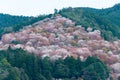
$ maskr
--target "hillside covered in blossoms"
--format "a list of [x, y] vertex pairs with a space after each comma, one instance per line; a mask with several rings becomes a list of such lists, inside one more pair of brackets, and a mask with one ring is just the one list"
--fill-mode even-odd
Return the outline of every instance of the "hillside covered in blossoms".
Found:
[[75, 25], [75, 22], [58, 14], [59, 15], [54, 16], [50, 18], [46, 18], [31, 25], [25, 26], [24, 28], [17, 32], [13, 32], [11, 33], [5, 34], [1, 37], [0, 44], [0, 50], [7, 50], [9, 47], [14, 50], [20, 48], [24, 50], [34, 54], [38, 56], [43, 58], [48, 57], [53, 61], [57, 60], [60, 58], [64, 59], [69, 56], [72, 56], [77, 59], [78, 57], [83, 61], [85, 61], [88, 56], [96, 56], [101, 60], [109, 67], [110, 71], [110, 76], [115, 80], [120, 76], [120, 41], [118, 40], [111, 42], [104, 40], [101, 36], [101, 32], [98, 30], [94, 30], [90, 27], [88, 27], [85, 31], [84, 27], [81, 26], [83, 25]]

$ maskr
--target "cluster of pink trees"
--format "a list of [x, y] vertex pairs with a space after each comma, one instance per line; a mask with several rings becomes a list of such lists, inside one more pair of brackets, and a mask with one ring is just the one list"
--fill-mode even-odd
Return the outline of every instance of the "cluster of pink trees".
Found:
[[[86, 32], [83, 27], [79, 26], [75, 26], [75, 23], [68, 19], [61, 16], [57, 16], [51, 19], [48, 18], [42, 21], [40, 21], [30, 26], [34, 26], [32, 27], [27, 27], [20, 31], [15, 33], [4, 34], [0, 42], [0, 49], [7, 49], [10, 45], [13, 49], [18, 48], [23, 48], [23, 49], [35, 54], [39, 56], [45, 57], [48, 56], [52, 59], [54, 60], [60, 58], [64, 58], [68, 56], [72, 56], [76, 58], [79, 57], [83, 60], [84, 60], [89, 56], [97, 56], [109, 66], [114, 64], [118, 62], [119, 64], [120, 62], [120, 41], [109, 42], [102, 39], [101, 34], [99, 30], [96, 30], [92, 31], [92, 28], [88, 28]], [[114, 69], [114, 67], [111, 68]], [[18, 43], [15, 43], [16, 42]]]

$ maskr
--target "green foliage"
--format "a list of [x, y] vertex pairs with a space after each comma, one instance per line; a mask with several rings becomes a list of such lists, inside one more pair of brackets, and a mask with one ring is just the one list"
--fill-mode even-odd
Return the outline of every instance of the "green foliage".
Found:
[[8, 61], [4, 58], [0, 61], [0, 80], [29, 80], [29, 79], [27, 75], [23, 70], [22, 72], [19, 68], [15, 67], [12, 67]]
[[83, 78], [85, 80], [106, 80], [107, 76], [108, 77], [106, 73], [107, 73], [107, 69], [106, 71], [105, 68], [102, 66], [104, 65], [99, 62], [95, 62], [97, 63], [94, 63], [88, 66], [84, 69], [83, 70], [82, 74], [83, 73], [82, 79]]
[[76, 35], [74, 35], [74, 39], [77, 40], [78, 38], [78, 36]]
[[36, 22], [42, 20], [46, 18], [48, 18], [52, 17], [52, 16], [57, 14], [61, 14], [63, 16], [71, 19], [76, 22], [76, 25], [81, 25], [87, 29], [88, 27], [92, 27], [94, 31], [95, 30], [97, 29], [100, 30], [102, 34], [101, 34], [104, 38], [105, 40], [109, 40], [109, 41], [113, 40], [120, 39], [120, 15], [119, 17], [120, 9], [120, 4], [116, 4], [116, 5], [110, 8], [102, 9], [85, 8], [70, 8], [72, 7], [67, 8], [63, 8], [63, 9], [59, 11], [57, 9], [53, 10], [55, 11], [53, 15], [51, 14], [47, 15], [42, 15], [35, 17], [18, 16], [13, 16], [6, 14], [0, 14], [0, 36], [1, 38], [2, 34], [9, 33], [9, 32], [18, 31], [24, 27], [24, 26], [31, 25]]
[[12, 41], [11, 44], [20, 44], [20, 42], [18, 41]]
[[93, 65], [89, 65], [88, 67], [83, 70], [83, 74], [82, 78], [85, 80], [100, 80], [100, 78], [97, 73], [94, 69], [94, 66]]
[[85, 64], [86, 68], [83, 69], [82, 74], [83, 74], [82, 78], [85, 80], [106, 80], [107, 77], [109, 77], [109, 68], [108, 70], [107, 66], [103, 65], [105, 64], [97, 58], [95, 57], [88, 57], [86, 60]]
[[110, 76], [110, 80], [113, 80], [112, 76], [111, 78]]
[[0, 14], [0, 27], [9, 27], [15, 25], [13, 24], [18, 24], [29, 20], [34, 17], [21, 16], [14, 16], [6, 14]]
[[116, 37], [120, 39], [120, 15], [119, 17], [120, 9], [120, 4], [116, 4], [116, 5], [110, 8], [102, 9], [85, 8], [70, 8], [72, 7], [67, 8], [63, 8], [63, 9], [59, 11], [59, 15], [60, 14], [65, 17], [69, 18], [76, 22], [76, 25], [81, 25], [86, 28], [91, 27], [95, 30], [95, 29], [99, 29], [102, 33], [101, 35], [105, 38], [104, 39], [108, 40], [112, 40], [116, 39]]
[[41, 58], [27, 52], [21, 49], [19, 49], [13, 50], [9, 47], [7, 51], [0, 51], [0, 79], [3, 80], [52, 80], [53, 78], [57, 79], [72, 80], [76, 80], [84, 78], [82, 79], [87, 80], [106, 80], [109, 76], [109, 71], [106, 65], [96, 57], [88, 57], [85, 61], [81, 61], [80, 58], [74, 59], [76, 58], [70, 57], [66, 57], [65, 59], [61, 59], [61, 58], [55, 61], [51, 61], [49, 57], [42, 59]]
[[54, 70], [54, 77], [57, 78], [65, 78], [69, 76], [69, 69], [66, 65], [59, 63], [60, 64], [56, 64]]
[[42, 75], [41, 74], [37, 75], [37, 76], [36, 80], [48, 80]]
[[[23, 28], [25, 27], [23, 26], [31, 25], [36, 22], [42, 20], [46, 18], [48, 18], [52, 16], [51, 14], [47, 15], [41, 15], [37, 17], [31, 18], [30, 20], [22, 22], [18, 24], [13, 25], [13, 31], [18, 31]], [[34, 26], [33, 25], [33, 27], [34, 27]]]
[[19, 24], [23, 23], [28, 22], [35, 17], [21, 16], [13, 16], [8, 14], [4, 14], [0, 13], [0, 37], [4, 34], [6, 33], [13, 32], [14, 28], [13, 26]]
[[[44, 77], [48, 80], [52, 80], [52, 76], [51, 71], [52, 73], [52, 68], [50, 60], [48, 57], [45, 57], [42, 61], [42, 73]], [[47, 75], [46, 76], [46, 74], [47, 74]]]
[[56, 9], [54, 9], [54, 14], [57, 14], [58, 12], [58, 10]]
[[[77, 69], [78, 66], [77, 61], [77, 60], [72, 57], [68, 57], [64, 60], [65, 62], [65, 64], [69, 67], [70, 71], [69, 77], [71, 78], [74, 77], [78, 78], [79, 76], [80, 71], [79, 73]], [[79, 67], [80, 68], [81, 68], [81, 64]], [[80, 63], [80, 62], [79, 61], [79, 63]]]
[[35, 17], [21, 16], [14, 16], [6, 14], [0, 14], [0, 39], [2, 35], [6, 33], [18, 31], [24, 27], [24, 26], [31, 25], [36, 22], [44, 19], [53, 16], [51, 14], [47, 15], [42, 15]]
[[120, 76], [119, 75], [118, 80], [120, 80]]

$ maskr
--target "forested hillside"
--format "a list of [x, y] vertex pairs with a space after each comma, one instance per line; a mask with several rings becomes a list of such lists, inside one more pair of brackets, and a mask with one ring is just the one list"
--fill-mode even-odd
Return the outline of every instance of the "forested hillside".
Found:
[[[97, 29], [101, 31], [103, 33], [101, 34], [104, 38], [105, 39], [110, 41], [112, 40], [116, 40], [118, 37], [120, 40], [120, 15], [119, 17], [120, 9], [120, 4], [116, 4], [116, 5], [110, 8], [102, 9], [86, 8], [79, 7], [77, 8], [73, 8], [71, 7], [67, 8], [63, 8], [63, 9], [59, 11], [55, 11], [55, 14], [59, 14], [58, 13], [65, 17], [69, 18], [76, 22], [76, 25], [81, 25], [87, 29], [89, 27], [91, 27], [96, 30]], [[0, 35], [1, 35], [8, 32], [17, 31], [20, 29], [24, 28], [22, 27], [28, 25], [33, 24], [33, 23], [46, 18], [49, 17], [49, 18], [54, 15], [50, 14], [51, 15], [42, 15], [35, 17], [16, 16], [13, 16], [5, 14], [0, 14]]]
[[[77, 25], [71, 20], [60, 15], [56, 15], [56, 16], [50, 18], [46, 18], [31, 25], [25, 26], [24, 27], [24, 28], [19, 31], [6, 34], [5, 34], [1, 37], [0, 44], [0, 50], [7, 50], [10, 46], [13, 50], [21, 48], [22, 49], [29, 52], [29, 53], [33, 53], [37, 56], [42, 58], [43, 60], [46, 56], [49, 57], [51, 61], [55, 61], [61, 58], [64, 59], [67, 57], [73, 56], [76, 59], [78, 57], [83, 61], [84, 61], [90, 56], [95, 56], [97, 57], [110, 68], [110, 76], [108, 77], [113, 77], [114, 79], [115, 80], [119, 77], [120, 69], [119, 71], [120, 53], [120, 42], [119, 40], [111, 42], [104, 40], [101, 36], [101, 32], [98, 30], [96, 30], [92, 31], [92, 28], [87, 28], [86, 32], [84, 28], [84, 27]], [[60, 75], [56, 77], [60, 77], [62, 75], [56, 74], [58, 75]], [[98, 79], [93, 79], [95, 80], [100, 79], [96, 78]], [[93, 70], [93, 65], [92, 68]], [[16, 53], [18, 53], [17, 51]], [[87, 78], [86, 80], [88, 80]]]
[[22, 23], [26, 21], [28, 21], [32, 18], [34, 17], [21, 16], [14, 16], [7, 14], [2, 14], [1, 12], [0, 17], [0, 27], [8, 27], [13, 26], [13, 25]]
[[55, 61], [51, 61], [49, 57], [47, 57], [43, 59], [34, 55], [35, 54], [30, 54], [27, 52], [21, 49], [19, 49], [13, 50], [9, 48], [7, 51], [0, 51], [0, 80], [53, 80], [57, 79], [68, 80], [76, 80], [80, 79], [89, 80], [106, 80], [109, 76], [109, 70], [106, 65], [102, 62], [96, 57], [88, 57], [85, 61], [81, 61], [80, 58], [74, 59], [76, 58], [70, 57], [68, 57], [64, 59], [61, 58]]
[[31, 20], [32, 18], [33, 20], [33, 17], [21, 16], [15, 16], [7, 14], [4, 14], [0, 13], [0, 36], [2, 36], [2, 34], [10, 32], [14, 31], [13, 30], [13, 26], [27, 22]]
[[81, 25], [86, 28], [91, 27], [94, 29], [99, 29], [102, 33], [101, 35], [107, 40], [113, 40], [117, 38], [115, 37], [120, 38], [120, 14], [119, 15], [120, 11], [120, 4], [116, 4], [116, 5], [110, 8], [102, 9], [85, 8], [74, 8], [68, 7], [70, 8], [65, 8], [59, 11], [59, 15], [60, 13], [61, 15], [71, 19], [75, 21], [77, 25]]
[[105, 17], [111, 21], [111, 23], [115, 23], [113, 24], [120, 26], [120, 13], [119, 15], [120, 11], [120, 4], [117, 4], [112, 7], [107, 9], [102, 10], [102, 13], [101, 10], [99, 14], [101, 17], [101, 14], [104, 18]]
[[19, 31], [21, 29], [25, 26], [32, 24], [36, 22], [44, 19], [48, 17], [48, 18], [51, 17], [51, 14], [47, 15], [42, 15], [35, 17], [21, 16], [16, 16], [5, 14], [0, 14], [0, 39], [2, 35], [6, 33]]
[[60, 80], [58, 79], [65, 80], [116, 80], [120, 78], [120, 39], [120, 19], [119, 15], [120, 11], [120, 4], [116, 4], [116, 5], [110, 8], [103, 9], [83, 8], [65, 8], [59, 11], [55, 10], [54, 14], [45, 15], [41, 15], [36, 17], [14, 16], [9, 15], [5, 14], [0, 14], [0, 20], [1, 18], [0, 25], [0, 80]]

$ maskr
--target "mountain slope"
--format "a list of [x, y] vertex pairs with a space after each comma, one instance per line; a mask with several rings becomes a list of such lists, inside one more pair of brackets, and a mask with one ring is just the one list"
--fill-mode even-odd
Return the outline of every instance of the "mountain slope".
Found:
[[[116, 38], [120, 39], [120, 13], [119, 15], [120, 11], [120, 4], [116, 4], [116, 5], [110, 8], [102, 9], [86, 8], [77, 7], [79, 8], [74, 8], [68, 7], [70, 8], [65, 8], [59, 11], [58, 13], [65, 17], [69, 18], [77, 23], [75, 24], [77, 25], [81, 25], [87, 29], [88, 27], [92, 27], [94, 29], [92, 30], [97, 30], [97, 29], [101, 31], [102, 33], [102, 37], [105, 37], [103, 38], [110, 41], [118, 39]], [[53, 15], [49, 14], [51, 15], [41, 15], [37, 17], [30, 17], [18, 16], [14, 16], [2, 14], [0, 14], [0, 36], [5, 33], [13, 31], [19, 31], [17, 30], [24, 28], [22, 27], [28, 25], [32, 24], [37, 21], [42, 20], [48, 17], [50, 18]], [[8, 26], [12, 26], [10, 27], [8, 28]], [[7, 28], [3, 28], [6, 27], [7, 27]]]
[[35, 17], [21, 16], [14, 16], [6, 14], [0, 14], [0, 39], [2, 35], [6, 33], [19, 31], [21, 29], [25, 26], [30, 25], [40, 20], [44, 20], [43, 19], [51, 17], [51, 14], [47, 15], [42, 15]]
[[31, 20], [32, 18], [33, 20], [33, 17], [21, 16], [15, 16], [7, 14], [4, 14], [0, 13], [0, 37], [5, 33], [11, 32], [15, 29], [13, 29], [14, 27], [13, 26], [20, 24], [22, 24]]
[[0, 27], [7, 27], [17, 24], [27, 21], [30, 21], [28, 20], [32, 18], [33, 17], [21, 16], [14, 16], [6, 14], [2, 14], [1, 12], [0, 17]]
[[99, 14], [107, 18], [113, 23], [119, 26], [120, 26], [120, 4], [117, 4], [112, 7], [107, 9], [101, 10], [103, 11]]
[[[79, 57], [80, 59], [84, 61], [88, 56], [96, 56], [100, 59], [106, 64], [108, 65], [111, 70], [111, 74], [109, 75], [116, 75], [120, 73], [119, 66], [118, 67], [116, 71], [116, 66], [113, 65], [119, 65], [120, 63], [120, 40], [111, 42], [107, 41], [106, 41], [100, 36], [101, 32], [98, 30], [94, 30], [93, 32], [91, 28], [87, 28], [87, 32], [82, 26], [75, 25], [75, 23], [71, 20], [67, 18], [60, 16], [62, 15], [58, 15], [50, 18], [46, 18], [31, 25], [25, 26], [24, 27], [24, 28], [19, 31], [10, 33], [8, 34], [4, 34], [0, 42], [0, 50], [6, 50], [10, 47], [14, 50], [20, 48], [31, 53], [35, 53], [34, 54], [43, 58], [48, 57], [53, 61], [58, 59], [61, 58], [65, 59], [68, 56], [72, 56], [75, 58]], [[86, 80], [88, 80], [87, 78]], [[117, 80], [116, 78], [115, 80]], [[93, 71], [93, 68], [92, 69]], [[86, 72], [86, 69], [85, 70]]]
[[88, 27], [92, 27], [94, 29], [98, 29], [102, 32], [102, 36], [107, 40], [113, 40], [116, 38], [114, 37], [120, 38], [120, 16], [119, 18], [120, 14], [119, 15], [120, 11], [120, 4], [116, 4], [116, 5], [110, 8], [105, 9], [101, 9], [85, 8], [74, 8], [68, 7], [70, 8], [65, 8], [59, 11], [59, 15], [60, 14], [65, 17], [69, 18], [75, 21], [77, 23], [75, 24], [83, 25], [83, 27], [88, 28]]

